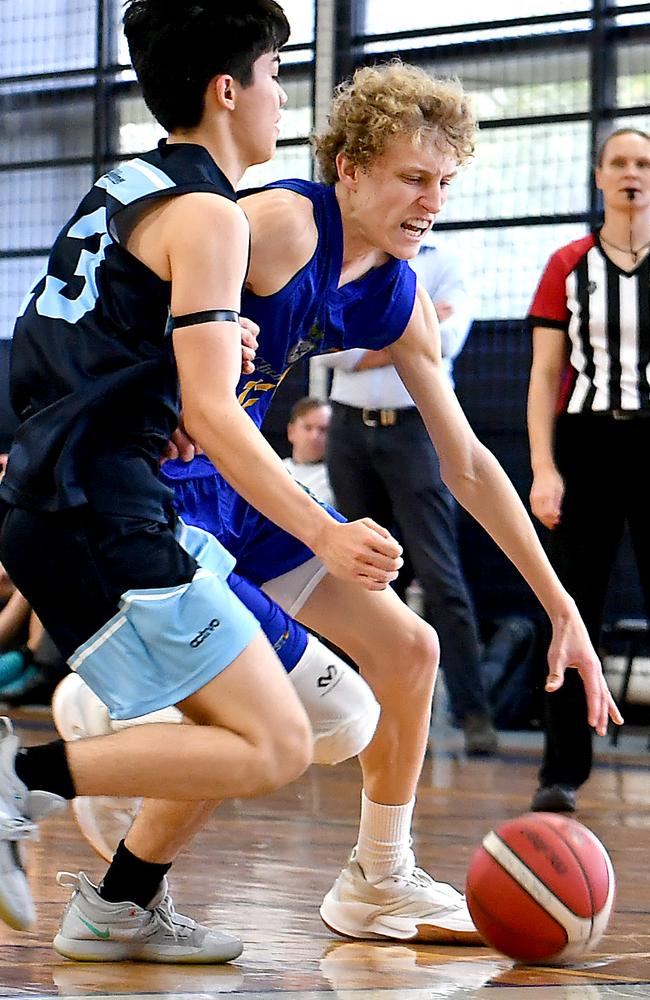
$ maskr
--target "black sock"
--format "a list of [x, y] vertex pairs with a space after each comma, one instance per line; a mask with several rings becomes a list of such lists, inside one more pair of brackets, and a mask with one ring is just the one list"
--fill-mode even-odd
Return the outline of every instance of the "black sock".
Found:
[[41, 790], [54, 793], [68, 800], [72, 799], [77, 795], [68, 763], [64, 740], [57, 740], [50, 743], [28, 748], [21, 748], [16, 755], [15, 762], [16, 774], [29, 790]]
[[122, 840], [119, 844], [110, 866], [99, 888], [99, 893], [102, 898], [110, 902], [130, 901], [142, 908], [147, 908], [159, 889], [161, 881], [170, 868], [172, 863], [158, 864], [142, 860], [130, 852]]

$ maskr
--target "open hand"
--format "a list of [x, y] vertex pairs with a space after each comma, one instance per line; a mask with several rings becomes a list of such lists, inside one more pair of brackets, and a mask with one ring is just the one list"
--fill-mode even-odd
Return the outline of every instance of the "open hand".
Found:
[[583, 682], [587, 704], [588, 723], [601, 736], [606, 734], [609, 717], [617, 725], [623, 724], [623, 719], [615, 703], [604, 677], [601, 664], [594, 650], [584, 625], [576, 609], [559, 622], [554, 624], [552, 641], [548, 656], [549, 668], [545, 689], [549, 694], [562, 687], [566, 669], [571, 668], [577, 670]]

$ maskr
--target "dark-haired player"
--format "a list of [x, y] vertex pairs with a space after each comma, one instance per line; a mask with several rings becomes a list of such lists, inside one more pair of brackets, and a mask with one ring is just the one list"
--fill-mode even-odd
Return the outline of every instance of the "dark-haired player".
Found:
[[58, 952], [75, 959], [219, 962], [238, 956], [242, 942], [174, 913], [164, 876], [178, 851], [222, 798], [258, 795], [295, 779], [312, 760], [312, 733], [304, 709], [257, 622], [227, 583], [235, 560], [210, 534], [176, 524], [169, 490], [158, 480], [158, 458], [177, 425], [180, 382], [188, 432], [219, 465], [226, 439], [244, 457], [234, 478], [238, 489], [283, 528], [298, 525], [300, 536], [335, 574], [380, 590], [395, 576], [400, 549], [389, 535], [367, 523], [341, 524], [299, 487], [241, 410], [235, 392], [241, 364], [239, 309], [249, 250], [249, 227], [233, 191], [246, 168], [273, 155], [284, 94], [277, 81], [278, 53], [290, 31], [282, 9], [272, 0], [130, 0], [125, 15], [125, 32], [147, 104], [170, 135], [157, 149], [116, 167], [98, 180], [56, 239], [45, 273], [27, 295], [15, 331], [11, 379], [12, 401], [20, 420], [2, 487], [1, 560], [61, 650], [119, 720], [175, 703], [194, 725], [137, 727], [100, 739], [22, 749], [7, 720], [0, 743], [0, 915], [17, 930], [32, 926], [36, 916], [17, 847], [39, 818], [77, 795], [132, 795], [177, 800], [159, 806], [146, 804], [98, 888], [81, 873], [54, 944]]

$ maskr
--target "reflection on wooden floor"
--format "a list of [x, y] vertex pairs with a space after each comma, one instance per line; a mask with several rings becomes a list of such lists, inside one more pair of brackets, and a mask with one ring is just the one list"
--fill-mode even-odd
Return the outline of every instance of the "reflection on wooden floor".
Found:
[[[650, 996], [650, 914], [648, 856], [650, 790], [647, 752], [635, 757], [617, 758], [615, 766], [598, 769], [581, 796], [579, 818], [594, 830], [610, 851], [618, 879], [617, 911], [598, 950], [582, 966], [565, 969], [520, 968], [486, 948], [451, 948], [343, 941], [332, 936], [318, 919], [318, 906], [354, 841], [358, 811], [358, 769], [354, 763], [331, 769], [315, 768], [293, 786], [265, 799], [229, 803], [219, 811], [171, 873], [176, 906], [200, 920], [240, 934], [247, 946], [238, 963], [223, 967], [179, 967], [125, 964], [73, 964], [58, 957], [49, 946], [68, 894], [53, 881], [56, 870], [85, 871], [100, 879], [104, 866], [79, 837], [70, 812], [52, 819], [42, 827], [41, 841], [30, 846], [30, 878], [38, 905], [39, 923], [34, 933], [20, 934], [0, 928], [0, 996], [71, 996], [105, 994], [240, 994], [249, 998], [330, 994], [348, 1000], [364, 1000], [372, 996], [416, 998], [483, 996], [496, 1000], [499, 986], [508, 987], [508, 998], [531, 993], [536, 986], [557, 986], [547, 997]], [[427, 760], [418, 799], [415, 844], [419, 861], [439, 876], [461, 886], [469, 857], [484, 833], [499, 821], [526, 811], [535, 780], [536, 756], [509, 750], [494, 760], [467, 760], [438, 746]], [[40, 741], [48, 731], [44, 725], [36, 733], [27, 720], [25, 738]]]

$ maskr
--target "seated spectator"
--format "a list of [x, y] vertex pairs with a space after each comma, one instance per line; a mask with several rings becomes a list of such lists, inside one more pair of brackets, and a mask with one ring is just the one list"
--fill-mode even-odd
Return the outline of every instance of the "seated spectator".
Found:
[[292, 447], [292, 457], [284, 459], [284, 463], [295, 479], [305, 486], [320, 499], [330, 504], [334, 503], [333, 495], [325, 462], [325, 453], [331, 409], [328, 403], [316, 398], [305, 397], [298, 400], [292, 408], [287, 429], [287, 437]]
[[[13, 592], [0, 612], [0, 693], [0, 703], [13, 707], [24, 705], [49, 705], [55, 687], [68, 670], [58, 651], [45, 631], [40, 621], [25, 598], [12, 584], [8, 583], [7, 587], [11, 586]], [[9, 579], [0, 565], [0, 578]]]

